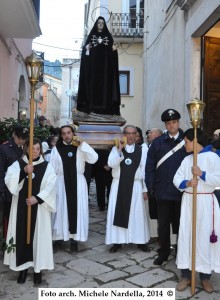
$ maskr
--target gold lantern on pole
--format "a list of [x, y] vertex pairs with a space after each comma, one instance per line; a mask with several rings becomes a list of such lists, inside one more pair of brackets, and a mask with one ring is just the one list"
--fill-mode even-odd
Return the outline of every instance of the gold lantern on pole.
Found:
[[[32, 54], [25, 59], [25, 62], [28, 75], [28, 78], [31, 85], [31, 89], [30, 110], [30, 121], [29, 142], [29, 164], [32, 164], [33, 160], [33, 146], [34, 124], [34, 93], [35, 87], [38, 82], [40, 77], [43, 64], [43, 60], [35, 53], [37, 52], [32, 51]], [[27, 224], [27, 244], [30, 244], [31, 218], [31, 205], [28, 205]], [[32, 193], [32, 174], [28, 174], [28, 198], [31, 197]]]
[[[190, 102], [186, 105], [187, 107], [190, 119], [190, 123], [191, 123], [194, 129], [193, 151], [193, 166], [197, 166], [197, 129], [200, 125], [201, 121], [203, 117], [203, 112], [205, 107], [205, 103], [196, 98]], [[191, 268], [192, 272], [191, 279], [191, 292], [193, 296], [195, 293], [195, 266], [196, 244], [196, 210], [197, 190], [197, 186], [196, 186], [194, 187], [193, 188], [193, 196], [192, 217], [192, 264]], [[193, 175], [193, 179], [197, 179], [197, 175]]]

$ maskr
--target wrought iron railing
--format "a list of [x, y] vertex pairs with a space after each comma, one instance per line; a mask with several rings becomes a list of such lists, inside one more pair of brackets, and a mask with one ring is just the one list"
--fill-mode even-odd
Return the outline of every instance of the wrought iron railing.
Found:
[[122, 36], [129, 37], [143, 37], [144, 17], [144, 15], [140, 14], [136, 14], [116, 13], [112, 13], [111, 18], [111, 32], [113, 36], [117, 37], [124, 37]]

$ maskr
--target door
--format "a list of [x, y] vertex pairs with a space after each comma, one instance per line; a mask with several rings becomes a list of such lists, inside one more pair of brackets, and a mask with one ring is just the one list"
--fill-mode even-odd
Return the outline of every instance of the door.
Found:
[[131, 33], [141, 33], [143, 32], [144, 24], [144, 0], [123, 0], [122, 5], [122, 13], [128, 15], [128, 20], [127, 20], [129, 27], [130, 34]]
[[203, 76], [204, 80], [203, 89], [203, 99], [206, 105], [204, 112], [203, 127], [205, 135], [210, 138], [213, 136], [213, 132], [220, 127], [220, 38], [204, 37], [204, 54]]
[[131, 19], [130, 22], [130, 27], [133, 28], [143, 28], [144, 24], [144, 0], [129, 0], [129, 11]]

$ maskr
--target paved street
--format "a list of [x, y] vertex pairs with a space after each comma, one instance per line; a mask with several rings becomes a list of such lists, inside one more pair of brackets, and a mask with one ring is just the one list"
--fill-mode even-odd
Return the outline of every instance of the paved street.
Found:
[[[62, 248], [54, 254], [55, 266], [55, 271], [43, 271], [43, 284], [39, 287], [62, 288], [81, 288], [95, 288], [99, 287], [106, 288], [130, 288], [161, 287], [174, 288], [178, 282], [179, 272], [176, 268], [173, 255], [171, 255], [167, 264], [161, 267], [157, 267], [153, 265], [153, 260], [157, 253], [156, 251], [158, 247], [157, 243], [150, 244], [151, 252], [146, 254], [137, 249], [136, 245], [129, 245], [123, 246], [119, 252], [113, 254], [109, 253], [109, 247], [104, 244], [105, 236], [106, 212], [100, 212], [97, 207], [95, 196], [95, 190], [93, 184], [91, 191], [89, 207], [90, 207], [90, 227], [89, 238], [87, 242], [79, 244], [79, 251], [76, 255], [69, 252], [69, 242], [64, 243]], [[33, 299], [37, 299], [38, 289], [34, 286], [32, 278], [34, 271], [30, 270], [25, 284], [17, 284], [17, 273], [9, 270], [8, 267], [2, 264], [2, 254], [0, 260], [0, 299], [21, 299], [26, 300]], [[191, 297], [190, 288], [183, 292], [176, 292], [176, 299], [202, 299], [206, 300], [210, 299], [215, 300], [220, 299], [220, 274], [213, 274], [212, 281], [215, 288], [215, 293], [209, 295], [202, 290], [200, 283], [197, 276], [196, 296]]]

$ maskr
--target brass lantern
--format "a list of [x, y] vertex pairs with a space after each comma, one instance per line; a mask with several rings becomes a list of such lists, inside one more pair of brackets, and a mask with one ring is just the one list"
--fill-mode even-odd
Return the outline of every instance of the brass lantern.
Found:
[[31, 86], [35, 86], [39, 80], [40, 74], [41, 76], [42, 68], [44, 62], [41, 57], [40, 57], [35, 53], [37, 52], [32, 51], [32, 54], [25, 59], [26, 66], [28, 75], [29, 83], [30, 81]]
[[185, 106], [187, 106], [187, 107], [190, 119], [190, 124], [191, 122], [192, 126], [198, 128], [200, 124], [203, 117], [203, 112], [205, 107], [205, 103], [198, 99], [199, 98], [195, 98]]

